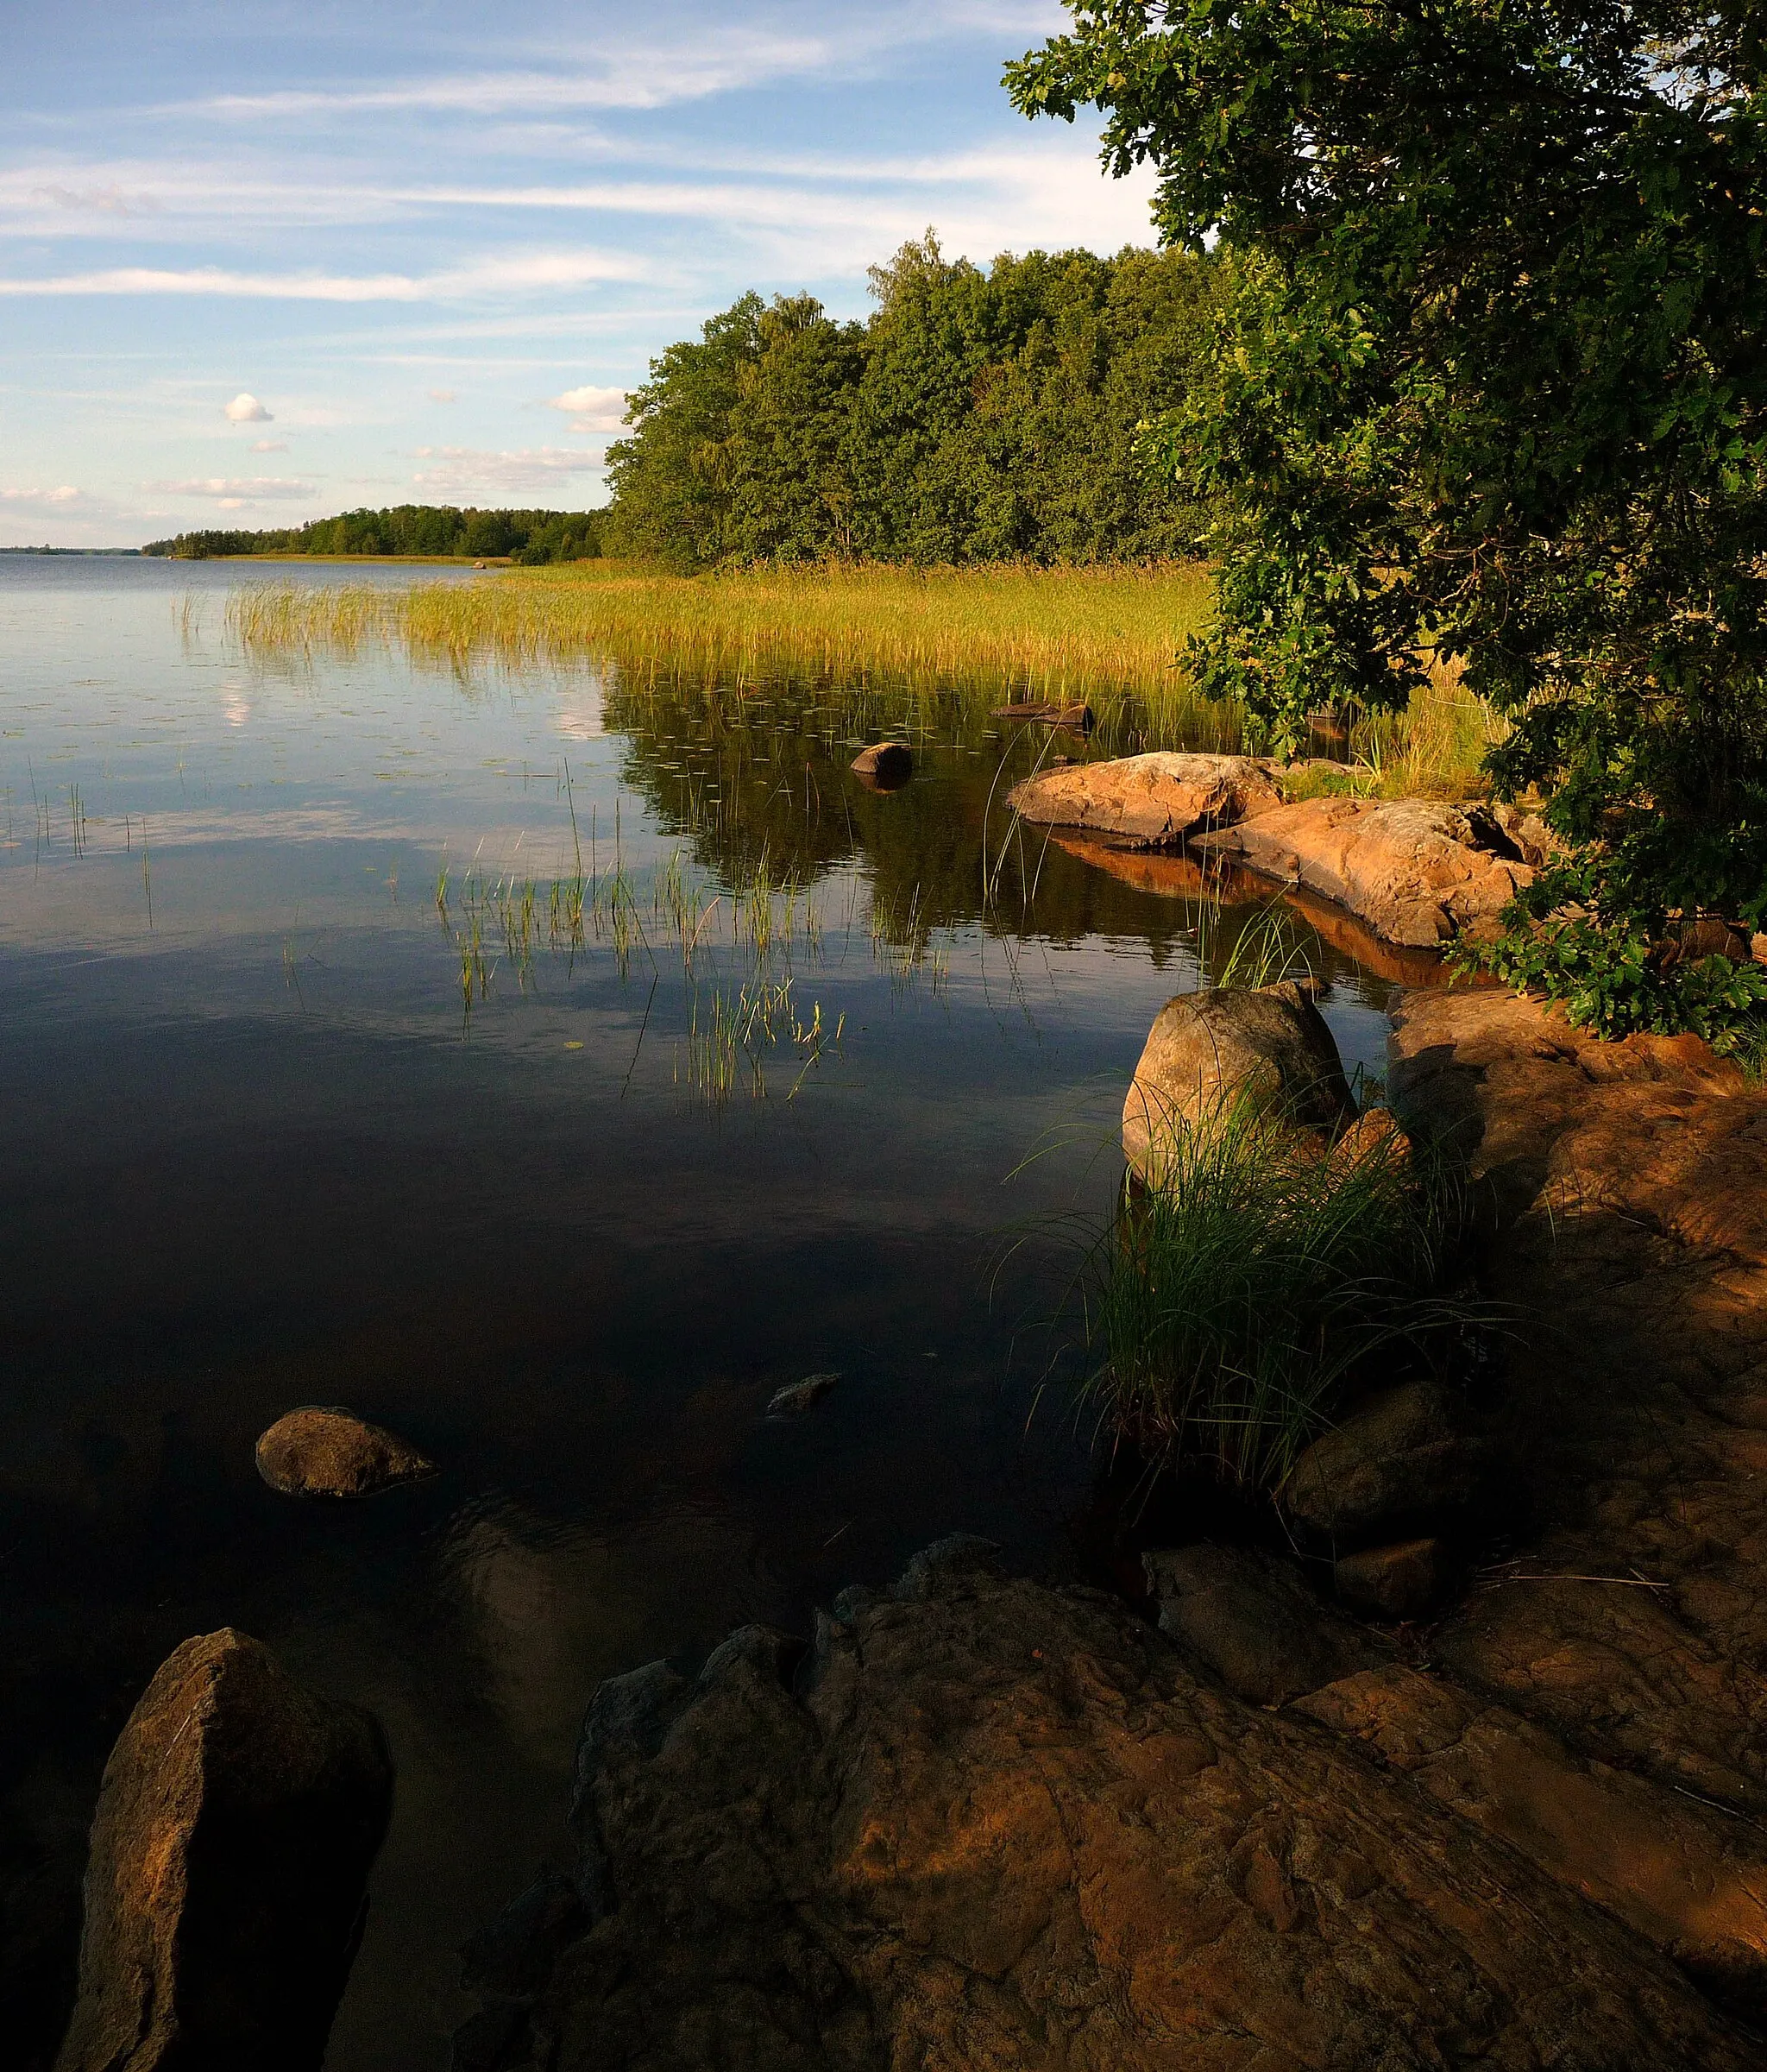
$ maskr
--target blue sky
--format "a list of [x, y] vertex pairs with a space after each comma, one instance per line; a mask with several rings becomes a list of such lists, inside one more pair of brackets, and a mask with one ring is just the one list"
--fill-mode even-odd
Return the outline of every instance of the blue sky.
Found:
[[59, 0], [53, 8], [6, 8], [0, 96], [0, 544], [128, 545], [198, 525], [280, 526], [343, 508], [406, 501], [578, 507], [601, 501], [601, 454], [650, 357], [746, 289], [814, 292], [839, 315], [865, 311], [865, 268], [933, 223], [951, 254], [1148, 242], [1148, 181], [1107, 182], [1097, 168], [1095, 130], [1016, 117], [998, 85], [1001, 65], [1061, 25], [1056, 0], [853, 0], [736, 8], [675, 0], [634, 5], [239, 0]]

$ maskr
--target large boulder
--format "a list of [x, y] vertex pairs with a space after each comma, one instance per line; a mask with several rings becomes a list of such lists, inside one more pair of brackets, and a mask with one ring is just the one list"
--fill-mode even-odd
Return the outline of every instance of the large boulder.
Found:
[[1767, 2007], [1767, 1848], [1761, 1830], [1638, 1776], [1574, 1755], [1560, 1741], [1503, 1706], [1487, 1704], [1437, 1678], [1395, 1664], [1357, 1673], [1297, 1699], [1295, 1709], [1351, 1737], [1487, 1834], [1516, 1849], [1563, 1885], [1588, 1895], [1725, 1998], [1740, 2003], [1758, 2017]]
[[1256, 758], [1156, 752], [1131, 757], [1050, 770], [1025, 780], [1009, 793], [1009, 802], [1024, 821], [1091, 829], [1138, 846], [1175, 846], [1206, 830], [1224, 828], [1280, 806], [1282, 796], [1274, 765]]
[[305, 1496], [359, 1498], [412, 1481], [428, 1478], [437, 1471], [434, 1463], [394, 1434], [340, 1408], [307, 1406], [285, 1414], [260, 1437], [255, 1452], [261, 1479], [280, 1493]]
[[1175, 1129], [1193, 1125], [1242, 1100], [1298, 1127], [1336, 1133], [1354, 1120], [1355, 1110], [1334, 1038], [1307, 989], [1290, 980], [1258, 989], [1226, 988], [1177, 996], [1160, 1012], [1150, 1030], [1123, 1105], [1122, 1137], [1126, 1157], [1143, 1179], [1157, 1184], [1162, 1143], [1168, 1143]]
[[370, 1715], [312, 1692], [288, 1676], [262, 1644], [229, 1628], [185, 1641], [162, 1665], [129, 1717], [106, 1766], [91, 1839], [77, 2003], [57, 2072], [212, 2072], [249, 2066], [253, 2072], [317, 2072], [362, 1930], [366, 1881], [389, 1817], [393, 1773], [383, 1735]]
[[1518, 842], [1490, 812], [1427, 802], [1322, 797], [1287, 804], [1203, 837], [1211, 847], [1274, 879], [1301, 885], [1343, 906], [1388, 941], [1412, 947], [1433, 947], [1462, 934], [1488, 934], [1501, 910], [1534, 875]]
[[925, 1588], [852, 1600], [802, 1664], [757, 1634], [620, 1735], [601, 1724], [581, 1778], [594, 1836], [596, 1918], [550, 1962], [544, 1984], [502, 2003], [501, 2043], [478, 2031], [477, 2068], [544, 2065], [566, 2072], [877, 2072], [879, 2069], [1230, 2072], [1552, 2065], [1556, 2072], [1742, 2072], [1760, 2053], [1638, 1931], [1313, 1718], [1251, 1707], [1192, 1673], [1173, 1645], [1112, 1599], [943, 1564]]

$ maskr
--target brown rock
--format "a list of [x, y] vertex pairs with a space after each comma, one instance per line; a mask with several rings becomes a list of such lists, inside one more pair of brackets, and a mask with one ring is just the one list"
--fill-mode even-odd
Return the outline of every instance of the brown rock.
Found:
[[304, 1496], [360, 1498], [406, 1482], [430, 1477], [437, 1471], [433, 1463], [391, 1433], [359, 1419], [343, 1408], [307, 1406], [287, 1414], [261, 1435], [255, 1454], [262, 1480], [281, 1493]]
[[1609, 1911], [1704, 1983], [1758, 2012], [1767, 2005], [1767, 1852], [1760, 1832], [1642, 1779], [1573, 1755], [1561, 1742], [1506, 1708], [1484, 1704], [1436, 1678], [1394, 1666], [1357, 1674], [1299, 1699], [1295, 1709], [1362, 1741], [1393, 1768], [1409, 1774], [1450, 1809], [1529, 1858], [1550, 1876]]
[[288, 1678], [261, 1643], [229, 1629], [185, 1641], [163, 1664], [131, 1715], [106, 1767], [91, 1835], [78, 2000], [57, 2072], [128, 2072], [249, 2066], [256, 2072], [317, 2072], [361, 1931], [366, 1880], [390, 1815], [393, 1769], [380, 1729], [368, 1714], [320, 1697]]
[[1149, 1590], [1158, 1603], [1160, 1628], [1207, 1665], [1237, 1697], [1255, 1705], [1278, 1705], [1386, 1659], [1374, 1638], [1323, 1603], [1302, 1580], [1292, 1565], [1258, 1550], [1200, 1546], [1149, 1552], [1143, 1557]]
[[908, 782], [912, 774], [913, 762], [912, 752], [905, 744], [883, 741], [863, 749], [849, 765], [853, 772], [877, 790], [896, 789]]
[[1767, 1095], [1696, 1039], [1640, 1036], [1606, 1044], [1540, 1004], [1498, 993], [1409, 993], [1399, 1011], [1388, 1090], [1409, 1128], [1459, 1147], [1492, 1223], [1483, 1275], [1487, 1291], [1516, 1318], [1504, 1376], [1507, 1452], [1542, 1535], [1523, 1559], [1494, 1575], [1432, 1634], [1432, 1653], [1462, 1683], [1519, 1711], [1588, 1757], [1767, 1819]]
[[880, 2072], [891, 2064], [936, 2072], [1232, 2072], [1486, 2065], [1572, 2072], [1741, 2072], [1759, 2053], [1636, 1933], [1441, 1803], [1299, 1716], [1255, 1710], [1191, 1677], [1169, 1642], [1104, 1597], [970, 1574], [914, 1601], [878, 1595], [830, 1623], [795, 1697], [764, 1647], [730, 1654], [658, 1732], [606, 1739], [584, 1785], [609, 1906], [556, 1962], [500, 2061], [586, 2072]]
[[1346, 908], [1387, 940], [1411, 947], [1432, 947], [1462, 933], [1483, 933], [1494, 927], [1499, 912], [1531, 878], [1531, 870], [1488, 816], [1429, 802], [1323, 797], [1291, 803], [1202, 839], [1267, 877], [1301, 885]]
[[1367, 1541], [1408, 1523], [1444, 1520], [1474, 1508], [1486, 1492], [1492, 1470], [1488, 1447], [1465, 1432], [1456, 1398], [1435, 1381], [1420, 1380], [1384, 1392], [1311, 1444], [1302, 1455], [1278, 1492], [1282, 1508], [1295, 1524], [1337, 1543]]
[[1140, 846], [1174, 846], [1206, 829], [1223, 828], [1280, 806], [1281, 795], [1274, 765], [1257, 758], [1158, 752], [1043, 772], [1020, 784], [1009, 794], [1009, 803], [1028, 822], [1092, 829]]
[[1091, 708], [1085, 702], [1058, 703], [1049, 701], [1026, 701], [991, 709], [991, 717], [1019, 722], [1046, 723], [1083, 734], [1091, 734], [1095, 721]]
[[1424, 1611], [1437, 1595], [1443, 1580], [1443, 1558], [1440, 1541], [1424, 1537], [1340, 1557], [1335, 1564], [1335, 1582], [1339, 1596], [1355, 1609], [1375, 1617], [1396, 1621], [1412, 1620]]
[[1126, 1157], [1144, 1180], [1157, 1185], [1163, 1143], [1179, 1127], [1191, 1125], [1242, 1099], [1299, 1127], [1335, 1131], [1354, 1118], [1355, 1111], [1334, 1039], [1307, 990], [1292, 981], [1258, 989], [1225, 988], [1178, 996], [1167, 1004], [1152, 1026], [1123, 1107], [1122, 1139]]

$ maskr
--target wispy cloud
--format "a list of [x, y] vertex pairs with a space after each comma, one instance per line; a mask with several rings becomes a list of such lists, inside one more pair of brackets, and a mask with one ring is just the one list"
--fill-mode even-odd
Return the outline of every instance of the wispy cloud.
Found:
[[427, 391], [429, 400], [439, 404], [450, 404], [458, 400], [458, 392], [451, 388], [434, 387]]
[[104, 186], [77, 189], [53, 183], [35, 186], [30, 191], [32, 198], [47, 203], [60, 210], [109, 217], [132, 217], [160, 213], [163, 205], [153, 194], [126, 194], [119, 183], [114, 180]]
[[309, 500], [317, 494], [315, 485], [309, 482], [270, 476], [210, 477], [154, 482], [145, 486], [154, 494], [217, 500], [224, 507], [236, 507], [243, 501]]
[[550, 290], [645, 278], [649, 264], [635, 256], [594, 252], [557, 252], [488, 259], [424, 275], [387, 274], [355, 275], [318, 273], [255, 274], [214, 267], [180, 269], [125, 267], [43, 277], [0, 277], [0, 296], [39, 297], [83, 295], [185, 295], [344, 303], [448, 301], [496, 293]]
[[541, 490], [556, 488], [560, 477], [592, 472], [601, 467], [603, 457], [597, 452], [550, 447], [496, 451], [452, 446], [418, 449], [418, 457], [439, 461], [439, 465], [416, 472], [412, 482], [428, 490], [446, 494], [481, 488], [508, 490]]
[[289, 450], [286, 441], [261, 439], [253, 443], [250, 450], [255, 453], [285, 452]]

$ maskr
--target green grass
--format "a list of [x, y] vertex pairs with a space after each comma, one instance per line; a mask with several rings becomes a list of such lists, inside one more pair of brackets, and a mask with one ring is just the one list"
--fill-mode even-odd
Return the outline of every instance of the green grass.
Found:
[[1166, 1134], [1155, 1187], [1128, 1176], [1110, 1229], [1088, 1248], [1078, 1282], [1088, 1362], [1083, 1392], [1106, 1428], [1131, 1440], [1154, 1462], [1202, 1459], [1246, 1489], [1276, 1489], [1311, 1440], [1328, 1427], [1344, 1391], [1355, 1379], [1417, 1358], [1472, 1319], [1468, 1306], [1443, 1297], [1460, 1224], [1457, 1189], [1395, 1135], [1344, 1141], [1327, 1156], [1305, 1148], [1297, 1133], [1240, 1099]]

